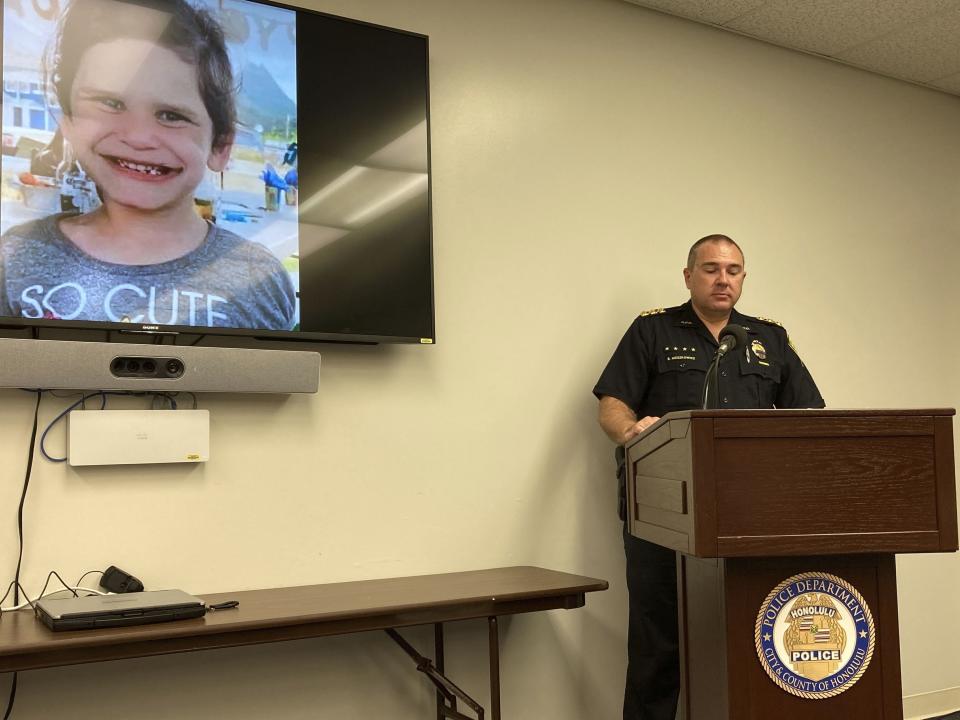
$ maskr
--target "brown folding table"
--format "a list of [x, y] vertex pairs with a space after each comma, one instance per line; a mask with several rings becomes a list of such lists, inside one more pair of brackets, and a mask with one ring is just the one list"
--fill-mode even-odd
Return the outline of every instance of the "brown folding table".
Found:
[[[585, 593], [607, 589], [607, 581], [534, 567], [507, 567], [474, 571], [198, 595], [209, 605], [237, 599], [239, 607], [209, 612], [202, 618], [137, 626], [52, 633], [28, 610], [4, 613], [0, 619], [0, 672], [6, 672], [343, 634], [384, 629], [417, 664], [417, 668], [437, 687], [437, 718], [471, 719], [460, 710], [473, 710], [478, 720], [483, 720], [484, 709], [444, 674], [443, 622], [484, 618], [488, 621], [491, 707], [490, 718], [500, 720], [499, 616], [554, 609], [573, 609], [585, 605]], [[435, 656], [432, 660], [420, 654], [397, 632], [397, 628], [434, 624]]]

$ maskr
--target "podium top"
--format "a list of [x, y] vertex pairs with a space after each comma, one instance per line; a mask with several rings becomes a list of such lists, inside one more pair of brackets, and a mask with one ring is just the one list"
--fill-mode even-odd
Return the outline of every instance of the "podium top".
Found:
[[669, 413], [626, 445], [629, 529], [633, 535], [699, 557], [727, 557], [892, 552], [956, 552], [958, 541], [952, 423], [954, 408], [914, 409], [848, 409], [692, 410]]
[[664, 415], [638, 435], [626, 443], [624, 447], [630, 447], [653, 433], [668, 421], [703, 418], [720, 419], [748, 418], [752, 419], [775, 418], [848, 418], [907, 417], [951, 417], [956, 415], [956, 408], [860, 409], [828, 408], [826, 409], [698, 409], [671, 412]]
[[726, 417], [749, 416], [813, 416], [836, 417], [881, 416], [952, 416], [956, 414], [956, 409], [950, 408], [872, 409], [842, 409], [827, 408], [823, 409], [721, 409], [676, 411], [668, 414], [673, 417]]
[[675, 417], [763, 417], [767, 415], [777, 417], [795, 417], [799, 415], [806, 415], [812, 417], [873, 417], [878, 415], [884, 417], [895, 415], [922, 415], [926, 416], [935, 415], [956, 415], [957, 411], [953, 408], [843, 408], [817, 408], [809, 410], [789, 409], [755, 410], [682, 410], [666, 414]]

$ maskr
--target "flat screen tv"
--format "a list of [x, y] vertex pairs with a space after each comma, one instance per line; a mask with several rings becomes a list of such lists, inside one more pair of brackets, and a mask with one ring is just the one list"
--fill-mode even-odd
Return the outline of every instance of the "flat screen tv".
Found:
[[2, 198], [0, 212], [0, 326], [229, 335], [285, 340], [432, 343], [434, 335], [427, 36], [271, 3], [228, 0], [5, 0], [2, 17]]

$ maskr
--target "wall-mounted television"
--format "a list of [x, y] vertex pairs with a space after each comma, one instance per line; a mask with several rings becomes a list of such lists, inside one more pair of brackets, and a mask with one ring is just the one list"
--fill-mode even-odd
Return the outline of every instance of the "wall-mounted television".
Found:
[[233, 0], [5, 0], [2, 18], [2, 193], [0, 211], [0, 326], [229, 335], [285, 340], [431, 343], [434, 335], [427, 36], [272, 3]]

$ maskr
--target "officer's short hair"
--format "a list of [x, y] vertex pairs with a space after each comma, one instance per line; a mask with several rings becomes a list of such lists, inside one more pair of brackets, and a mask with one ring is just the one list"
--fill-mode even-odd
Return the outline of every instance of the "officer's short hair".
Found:
[[694, 267], [698, 250], [701, 245], [710, 242], [722, 242], [731, 244], [738, 249], [743, 257], [743, 252], [739, 245], [730, 237], [722, 234], [712, 234], [701, 238], [694, 243], [689, 250], [687, 262], [687, 269], [692, 270]]

